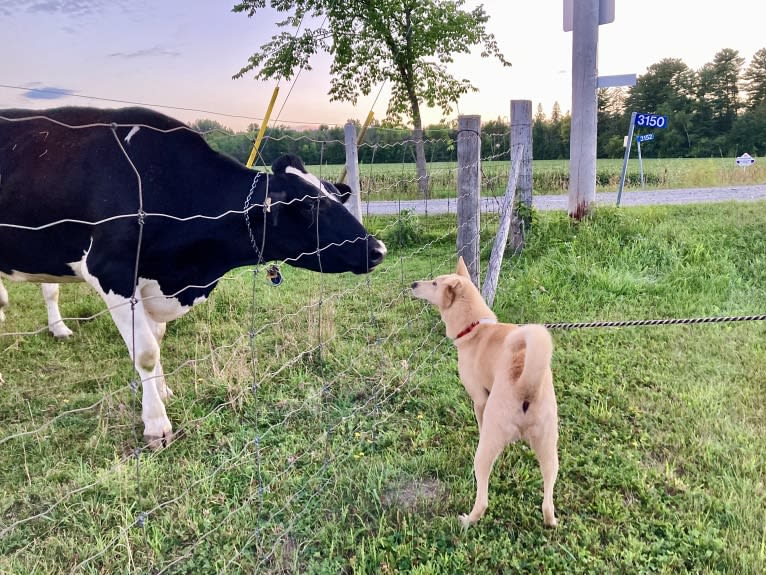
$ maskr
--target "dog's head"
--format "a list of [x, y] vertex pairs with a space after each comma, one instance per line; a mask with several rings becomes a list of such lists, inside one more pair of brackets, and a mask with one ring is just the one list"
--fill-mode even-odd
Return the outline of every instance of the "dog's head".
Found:
[[414, 297], [427, 301], [438, 308], [442, 319], [445, 324], [448, 337], [455, 338], [469, 324], [484, 319], [496, 319], [494, 314], [484, 301], [479, 290], [473, 283], [463, 258], [459, 257], [456, 272], [452, 274], [441, 275], [432, 280], [415, 281], [412, 285], [412, 292]]
[[413, 296], [426, 301], [437, 307], [441, 312], [451, 307], [459, 295], [466, 287], [466, 282], [472, 286], [469, 273], [462, 257], [460, 257], [458, 261], [456, 272], [452, 274], [441, 275], [429, 281], [427, 280], [417, 281], [412, 283]]

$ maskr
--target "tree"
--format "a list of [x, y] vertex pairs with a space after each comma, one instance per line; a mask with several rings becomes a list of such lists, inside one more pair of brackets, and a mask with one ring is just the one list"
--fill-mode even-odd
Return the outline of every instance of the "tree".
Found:
[[656, 113], [668, 116], [668, 127], [659, 131], [656, 142], [651, 147], [660, 155], [667, 156], [682, 154], [689, 155], [692, 143], [690, 132], [691, 116], [695, 108], [697, 79], [695, 72], [686, 65], [682, 60], [674, 58], [666, 58], [649, 66], [646, 73], [638, 77], [636, 84], [630, 88], [626, 103], [626, 112], [637, 112]]
[[748, 96], [747, 107], [750, 111], [757, 108], [766, 101], [766, 48], [762, 48], [755, 53], [750, 64], [742, 76], [743, 80], [743, 87]]
[[[261, 47], [234, 77], [239, 78], [252, 71], [258, 80], [290, 78], [301, 68], [310, 68], [310, 58], [317, 53], [326, 52], [332, 55], [330, 99], [356, 102], [359, 95], [368, 95], [375, 86], [387, 81], [392, 89], [386, 117], [394, 122], [406, 115], [411, 119], [416, 147], [416, 162], [421, 194], [427, 195], [428, 186], [421, 111], [421, 104], [440, 108], [446, 116], [460, 96], [476, 89], [468, 80], [455, 78], [446, 69], [455, 54], [471, 53], [472, 46], [481, 45], [481, 57], [495, 57], [504, 66], [510, 65], [498, 48], [494, 35], [487, 32], [486, 25], [489, 18], [481, 5], [470, 11], [463, 10], [464, 0], [268, 0], [269, 7], [288, 16], [277, 24], [280, 28], [293, 27], [295, 32], [282, 31]], [[241, 0], [232, 10], [252, 16], [267, 6], [267, 0]], [[307, 16], [322, 20], [319, 27], [298, 29]]]
[[709, 128], [706, 134], [707, 140], [705, 148], [701, 152], [720, 153], [737, 116], [737, 112], [741, 105], [739, 98], [739, 78], [744, 59], [740, 57], [738, 51], [726, 48], [715, 54], [713, 62], [705, 64], [699, 72], [698, 97], [697, 103], [699, 115], [703, 121], [708, 121]]
[[602, 88], [597, 91], [597, 128], [598, 132], [597, 143], [597, 157], [618, 157], [622, 149], [622, 140], [618, 151], [609, 135], [625, 131], [627, 124], [625, 120], [625, 92], [620, 88]]
[[762, 101], [760, 104], [753, 108], [748, 110], [736, 119], [730, 135], [730, 139], [734, 148], [734, 153], [738, 155], [744, 152], [760, 156], [766, 155], [766, 101]]

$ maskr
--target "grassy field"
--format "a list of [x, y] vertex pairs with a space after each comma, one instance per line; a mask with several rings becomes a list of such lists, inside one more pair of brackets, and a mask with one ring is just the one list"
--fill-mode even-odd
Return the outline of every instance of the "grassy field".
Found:
[[[737, 167], [733, 158], [663, 159], [646, 158], [644, 162], [644, 189], [666, 189], [763, 184], [766, 180], [766, 168], [760, 160], [748, 168]], [[418, 197], [414, 164], [369, 164], [360, 166], [360, 180], [363, 197], [372, 200], [413, 199]], [[569, 160], [537, 160], [533, 166], [533, 194], [562, 194], [568, 191]], [[429, 165], [431, 178], [430, 185], [432, 197], [437, 198], [454, 196], [456, 187], [457, 163], [436, 162]], [[506, 187], [510, 166], [508, 161], [482, 161], [482, 193], [490, 195], [502, 195]], [[617, 191], [622, 167], [622, 160], [602, 159], [597, 161], [597, 191]], [[633, 158], [628, 164], [625, 189], [642, 189], [638, 161]], [[340, 173], [343, 166], [325, 165], [321, 166], [311, 166], [310, 170], [326, 179], [335, 179]]]
[[[176, 396], [168, 404], [169, 416], [183, 435], [163, 452], [136, 452], [141, 443], [140, 398], [128, 386], [134, 375], [123, 344], [100, 302], [82, 286], [64, 286], [61, 299], [64, 316], [98, 316], [75, 324], [73, 340], [59, 343], [46, 334], [0, 336], [0, 572], [9, 574], [112, 573], [419, 573], [702, 573], [759, 574], [766, 570], [766, 323], [555, 331], [554, 376], [560, 411], [560, 473], [554, 496], [560, 525], [554, 530], [542, 527], [542, 482], [533, 453], [524, 445], [511, 446], [498, 460], [490, 482], [490, 509], [477, 526], [463, 533], [456, 517], [473, 503], [472, 458], [478, 436], [472, 408], [456, 376], [456, 356], [435, 311], [407, 295], [410, 282], [454, 269], [455, 222], [445, 216], [420, 221], [418, 246], [395, 246], [382, 267], [369, 276], [325, 276], [284, 268], [285, 283], [274, 289], [245, 269], [232, 272], [206, 303], [170, 326], [163, 345], [165, 371]], [[538, 213], [526, 252], [505, 264], [495, 306], [501, 321], [545, 322], [766, 313], [766, 202], [679, 207], [604, 209], [577, 225], [560, 213]], [[31, 331], [44, 324], [44, 307], [36, 286], [12, 284], [5, 333]], [[373, 219], [368, 225], [388, 237], [398, 228], [395, 219]], [[483, 217], [484, 258], [491, 244], [493, 221]]]

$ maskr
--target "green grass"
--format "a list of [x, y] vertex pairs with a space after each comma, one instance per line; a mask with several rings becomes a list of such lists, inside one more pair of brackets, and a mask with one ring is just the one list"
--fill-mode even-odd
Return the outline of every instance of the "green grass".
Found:
[[[435, 311], [406, 295], [410, 282], [454, 269], [454, 222], [446, 216], [419, 221], [420, 247], [393, 248], [385, 264], [369, 276], [321, 276], [287, 268], [283, 286], [274, 289], [245, 270], [233, 271], [207, 302], [169, 326], [163, 347], [165, 370], [176, 397], [167, 403], [171, 419], [185, 434], [164, 451], [133, 456], [141, 438], [140, 401], [128, 385], [134, 375], [123, 344], [107, 315], [73, 325], [74, 339], [58, 343], [46, 334], [0, 338], [0, 573], [518, 573], [762, 573], [766, 567], [766, 383], [766, 325], [761, 323], [555, 331], [554, 376], [560, 411], [560, 473], [554, 496], [560, 524], [555, 531], [542, 527], [542, 482], [533, 454], [522, 444], [506, 448], [491, 474], [489, 511], [475, 528], [462, 532], [456, 515], [470, 509], [475, 491], [471, 468], [477, 433], [470, 403], [456, 376], [455, 354]], [[577, 225], [560, 213], [540, 213], [523, 257], [505, 262], [495, 308], [502, 321], [543, 322], [766, 313], [766, 202], [659, 208], [603, 209]], [[30, 331], [44, 323], [44, 308], [36, 286], [12, 283], [5, 332]], [[64, 316], [91, 316], [104, 307], [83, 285], [63, 286], [61, 299]], [[483, 220], [483, 256], [488, 256], [493, 220]], [[367, 223], [375, 230], [395, 229], [394, 220], [377, 218]]]
[[[761, 160], [746, 169], [736, 166], [733, 158], [672, 158], [668, 159], [646, 158], [643, 163], [645, 187], [641, 187], [639, 165], [636, 159], [630, 159], [626, 176], [625, 189], [631, 190], [644, 189], [649, 190], [762, 184], [766, 179], [766, 168]], [[369, 164], [360, 166], [360, 182], [363, 199], [380, 200], [415, 199], [419, 196], [414, 164]], [[569, 160], [536, 160], [533, 166], [533, 194], [566, 194], [568, 189]], [[456, 186], [457, 163], [453, 162], [434, 162], [429, 164], [431, 196], [435, 198], [454, 197]], [[482, 165], [482, 193], [488, 195], [501, 195], [505, 192], [510, 166], [509, 161], [484, 161]], [[617, 191], [623, 163], [621, 159], [598, 159], [597, 164], [597, 191]], [[336, 179], [344, 166], [337, 165], [309, 166], [312, 172], [326, 179]]]

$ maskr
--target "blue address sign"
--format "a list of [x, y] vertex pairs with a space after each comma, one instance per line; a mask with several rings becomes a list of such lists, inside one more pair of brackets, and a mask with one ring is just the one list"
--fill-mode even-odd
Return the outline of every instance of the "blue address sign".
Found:
[[636, 113], [635, 125], [640, 127], [661, 128], [667, 127], [668, 120], [667, 116], [655, 114], [643, 113]]

